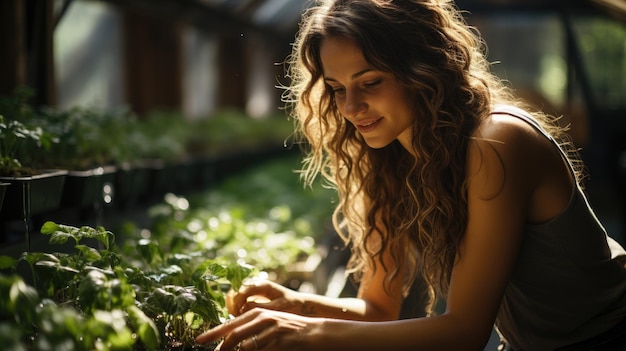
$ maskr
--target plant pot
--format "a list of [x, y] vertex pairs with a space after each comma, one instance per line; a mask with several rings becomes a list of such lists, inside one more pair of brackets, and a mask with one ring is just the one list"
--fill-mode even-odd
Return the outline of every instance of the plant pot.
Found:
[[150, 169], [143, 161], [135, 164], [125, 164], [119, 167], [116, 173], [115, 180], [115, 196], [114, 203], [117, 208], [126, 209], [130, 208], [134, 206], [143, 199], [150, 183]]
[[105, 166], [88, 170], [80, 171], [69, 171], [66, 177], [61, 204], [65, 208], [78, 208], [80, 209], [92, 206], [97, 203], [110, 203], [112, 200], [116, 168], [115, 166]]
[[0, 182], [6, 182], [11, 184], [6, 190], [2, 214], [2, 218], [6, 220], [24, 219], [28, 219], [32, 216], [58, 209], [60, 204], [66, 177], [68, 171], [64, 170], [43, 170], [40, 174], [24, 177], [0, 177]]
[[184, 160], [171, 164], [170, 167], [172, 168], [173, 176], [171, 180], [174, 184], [174, 193], [181, 194], [187, 193], [192, 190], [195, 186], [196, 174], [196, 170], [195, 163], [190, 160]]
[[4, 183], [0, 182], [0, 213], [1, 213], [3, 202], [5, 196], [6, 190], [10, 184], [11, 183]]
[[194, 159], [194, 178], [193, 183], [197, 188], [201, 190], [206, 189], [210, 186], [215, 182], [216, 174], [216, 163], [215, 158], [209, 157], [205, 157], [201, 158]]
[[155, 162], [150, 166], [151, 175], [150, 198], [153, 200], [161, 199], [167, 193], [173, 193], [180, 194], [186, 191], [192, 184], [194, 180], [193, 169], [192, 163], [187, 161], [173, 162], [159, 161], [161, 162]]

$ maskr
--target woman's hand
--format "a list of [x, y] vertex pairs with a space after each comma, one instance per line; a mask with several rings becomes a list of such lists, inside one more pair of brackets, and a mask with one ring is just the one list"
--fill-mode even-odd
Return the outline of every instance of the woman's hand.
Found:
[[280, 350], [305, 350], [311, 335], [316, 335], [324, 319], [316, 319], [278, 311], [256, 308], [234, 319], [230, 320], [223, 324], [205, 332], [197, 337], [196, 341], [202, 345], [223, 338], [222, 342], [215, 350], [226, 351], [235, 350], [238, 346], [240, 351], [252, 351], [261, 350], [265, 351]]
[[298, 293], [279, 284], [266, 280], [253, 280], [243, 285], [238, 292], [228, 292], [226, 299], [226, 304], [228, 312], [236, 316], [258, 307], [274, 310], [302, 314], [301, 311], [303, 303], [298, 297]]

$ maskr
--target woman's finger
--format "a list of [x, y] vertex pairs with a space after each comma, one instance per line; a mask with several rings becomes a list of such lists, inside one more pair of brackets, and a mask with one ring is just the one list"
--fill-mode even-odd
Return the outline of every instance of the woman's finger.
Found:
[[236, 328], [241, 325], [246, 323], [245, 317], [243, 318], [237, 318], [228, 320], [222, 324], [214, 327], [208, 330], [196, 337], [196, 342], [200, 344], [204, 344], [218, 340], [225, 337], [229, 334]]
[[204, 344], [218, 340], [223, 338], [228, 339], [229, 336], [233, 336], [237, 339], [235, 345], [251, 333], [246, 331], [247, 330], [246, 325], [256, 318], [257, 313], [251, 312], [240, 316], [234, 319], [228, 320], [224, 323], [208, 330], [196, 337], [196, 342], [200, 344]]
[[276, 294], [273, 287], [266, 283], [254, 283], [249, 285], [245, 285], [236, 293], [232, 297], [232, 303], [231, 310], [228, 311], [234, 315], [238, 315], [250, 309], [249, 308], [243, 309], [246, 304], [251, 300], [255, 301], [259, 301], [263, 300], [267, 302], [274, 298]]
[[231, 332], [226, 335], [219, 349], [221, 351], [239, 350], [242, 351], [255, 351], [262, 348], [262, 344], [260, 344], [259, 335], [266, 327], [261, 324], [263, 323], [255, 323], [253, 319], [257, 317], [257, 313], [247, 313], [246, 317], [251, 316], [251, 319], [245, 318], [248, 321], [234, 328]]
[[239, 344], [239, 350], [242, 351], [256, 351], [261, 349], [262, 347], [259, 343], [259, 334], [253, 334], [253, 335], [247, 338], [240, 343]]

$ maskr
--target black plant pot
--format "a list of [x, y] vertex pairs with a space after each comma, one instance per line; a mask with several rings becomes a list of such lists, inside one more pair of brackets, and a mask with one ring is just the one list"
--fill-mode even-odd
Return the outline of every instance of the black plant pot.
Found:
[[212, 185], [215, 181], [216, 177], [216, 162], [215, 158], [211, 157], [206, 157], [202, 158], [198, 158], [194, 160], [193, 165], [194, 169], [193, 174], [193, 184], [196, 188], [201, 189], [205, 189]]
[[68, 171], [64, 170], [44, 170], [40, 174], [24, 177], [0, 177], [0, 181], [12, 184], [7, 187], [3, 203], [2, 218], [6, 220], [28, 219], [32, 216], [58, 209], [61, 203], [61, 198], [63, 193], [63, 189]]
[[1, 213], [3, 202], [5, 196], [6, 190], [10, 184], [11, 183], [4, 183], [0, 182], [0, 213]]
[[114, 190], [115, 173], [118, 169], [114, 166], [106, 166], [82, 171], [69, 171], [65, 182], [61, 204], [65, 208], [76, 208], [81, 209], [94, 206], [96, 204], [109, 203], [113, 200]]
[[[42, 170], [40, 174], [23, 177], [0, 177], [0, 182], [6, 182], [11, 184], [6, 188], [2, 209], [0, 213], [0, 224], [2, 224], [0, 234], [0, 242], [17, 242], [25, 237], [26, 249], [30, 252], [31, 240], [31, 231], [33, 228], [32, 217], [59, 209], [66, 176], [68, 172], [64, 170]], [[18, 231], [6, 228], [6, 223], [16, 223], [20, 220], [23, 221], [25, 227]]]
[[133, 164], [125, 164], [119, 167], [116, 173], [115, 180], [115, 196], [114, 203], [116, 208], [123, 209], [129, 209], [140, 203], [148, 190], [150, 183], [151, 170], [146, 162], [138, 162]]
[[193, 182], [193, 170], [192, 163], [187, 161], [175, 162], [160, 161], [152, 163], [150, 170], [151, 174], [150, 179], [151, 180], [149, 197], [153, 200], [159, 200], [167, 193], [173, 193], [180, 194], [184, 192], [190, 187]]

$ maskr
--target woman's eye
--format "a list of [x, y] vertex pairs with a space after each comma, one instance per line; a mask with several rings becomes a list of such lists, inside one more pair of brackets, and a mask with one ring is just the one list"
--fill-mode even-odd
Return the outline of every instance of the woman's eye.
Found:
[[333, 94], [341, 94], [345, 92], [345, 88], [341, 87], [331, 87], [331, 90]]
[[365, 83], [364, 86], [367, 88], [373, 88], [378, 86], [382, 83], [382, 79], [377, 79], [377, 80], [370, 82]]

